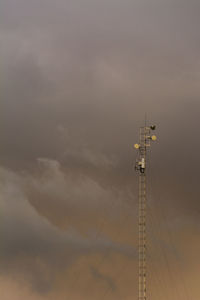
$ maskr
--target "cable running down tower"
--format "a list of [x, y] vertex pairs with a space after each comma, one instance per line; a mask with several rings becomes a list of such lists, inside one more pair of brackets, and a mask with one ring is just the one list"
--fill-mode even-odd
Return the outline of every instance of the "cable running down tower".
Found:
[[139, 214], [138, 221], [139, 237], [138, 252], [139, 258], [138, 256], [139, 262], [139, 281], [138, 300], [147, 300], [146, 283], [146, 155], [148, 147], [150, 147], [152, 141], [156, 141], [156, 135], [151, 135], [151, 131], [154, 131], [157, 127], [154, 125], [147, 127], [145, 123], [146, 126], [140, 127], [139, 138], [139, 144], [134, 145], [138, 152], [138, 156], [136, 160], [135, 170], [139, 172]]

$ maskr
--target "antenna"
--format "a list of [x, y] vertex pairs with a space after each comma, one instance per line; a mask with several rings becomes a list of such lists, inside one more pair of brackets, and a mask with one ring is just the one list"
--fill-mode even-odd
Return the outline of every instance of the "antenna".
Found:
[[156, 141], [157, 139], [156, 135], [151, 135], [151, 132], [155, 130], [157, 126], [153, 125], [148, 127], [146, 124], [146, 113], [145, 115], [145, 125], [142, 127], [140, 127], [139, 136], [139, 144], [134, 145], [135, 149], [137, 149], [138, 153], [138, 158], [136, 159], [135, 170], [139, 172], [139, 196], [138, 221], [139, 239], [138, 248], [139, 270], [139, 281], [138, 300], [147, 300], [146, 283], [146, 156], [147, 150], [151, 145], [151, 141]]

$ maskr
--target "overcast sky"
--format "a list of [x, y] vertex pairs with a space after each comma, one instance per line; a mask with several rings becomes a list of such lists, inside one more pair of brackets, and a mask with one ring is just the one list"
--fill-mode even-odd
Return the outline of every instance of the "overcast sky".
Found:
[[0, 0], [0, 68], [1, 72], [0, 139], [0, 300], [41, 300], [62, 299], [79, 300], [124, 300], [137, 299], [137, 175], [134, 171], [133, 165], [136, 155], [133, 145], [138, 141], [138, 129], [143, 123], [145, 112], [150, 124], [156, 124], [158, 141], [152, 145], [148, 158], [148, 287], [149, 299], [162, 300], [187, 300], [200, 298], [199, 274], [200, 270], [200, 219], [199, 188], [200, 146], [199, 135], [200, 93], [200, 2], [196, 0], [59, 0]]

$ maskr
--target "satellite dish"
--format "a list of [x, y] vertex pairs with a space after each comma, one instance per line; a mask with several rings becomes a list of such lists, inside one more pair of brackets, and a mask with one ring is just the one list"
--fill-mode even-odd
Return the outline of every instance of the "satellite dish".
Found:
[[157, 139], [158, 138], [154, 135], [152, 135], [151, 139], [153, 140], [151, 141], [156, 141]]
[[136, 144], [134, 145], [135, 149], [139, 149], [140, 145], [139, 147], [139, 144]]

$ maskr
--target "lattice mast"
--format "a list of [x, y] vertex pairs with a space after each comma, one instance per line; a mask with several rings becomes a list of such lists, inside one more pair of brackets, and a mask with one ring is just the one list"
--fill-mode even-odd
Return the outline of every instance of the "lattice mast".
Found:
[[147, 300], [146, 275], [146, 156], [148, 147], [151, 145], [151, 141], [155, 141], [157, 139], [155, 135], [151, 135], [151, 131], [156, 129], [155, 125], [149, 127], [145, 125], [146, 126], [140, 127], [139, 138], [139, 144], [135, 144], [134, 146], [138, 151], [138, 158], [136, 159], [135, 170], [139, 172], [139, 196], [138, 221], [139, 239], [138, 243], [139, 275], [139, 281], [138, 300]]

